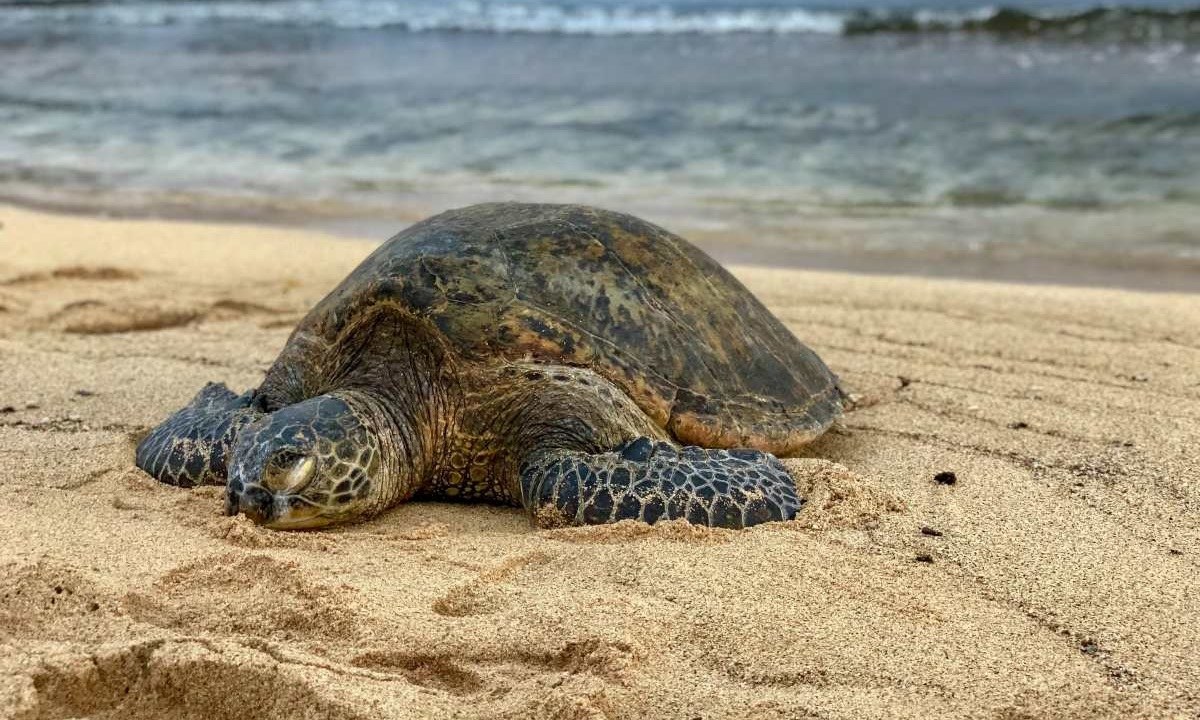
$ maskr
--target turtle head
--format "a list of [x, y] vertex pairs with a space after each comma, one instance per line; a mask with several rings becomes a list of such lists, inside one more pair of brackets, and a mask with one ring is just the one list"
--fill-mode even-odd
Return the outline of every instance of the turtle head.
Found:
[[257, 523], [273, 528], [286, 529], [312, 528], [368, 515], [381, 506], [379, 440], [364, 418], [339, 396], [323, 395], [281, 409], [257, 420], [239, 433], [230, 464], [226, 496], [226, 511], [228, 515], [244, 514]]

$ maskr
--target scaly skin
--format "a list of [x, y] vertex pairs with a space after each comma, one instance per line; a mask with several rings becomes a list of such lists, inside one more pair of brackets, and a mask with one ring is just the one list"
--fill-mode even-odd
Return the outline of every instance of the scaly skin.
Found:
[[164, 483], [181, 487], [201, 485], [225, 485], [227, 476], [226, 460], [241, 428], [262, 416], [262, 412], [255, 406], [253, 393], [235, 394], [222, 384], [209, 383], [186, 405], [153, 430], [137, 447], [136, 464]]
[[[226, 509], [229, 514], [243, 513], [255, 521], [280, 529], [310, 528], [373, 515], [415, 495], [448, 500], [497, 502], [522, 506], [541, 524], [601, 523], [629, 519], [651, 522], [669, 518], [730, 528], [792, 518], [801, 504], [789, 476], [771, 455], [754, 450], [679, 449], [621, 390], [590, 370], [523, 363], [499, 363], [449, 375], [456, 383], [400, 398], [399, 392], [418, 386], [404, 382], [382, 397], [370, 391], [340, 389], [288, 406], [243, 425], [231, 447]], [[203, 418], [203, 426], [222, 425], [229, 414], [245, 411], [210, 402], [206, 392], [184, 415]], [[458, 407], [463, 412], [438, 416], [419, 407], [434, 404], [441, 408]], [[431, 378], [436, 372], [431, 366], [420, 375]], [[225, 457], [211, 459], [209, 464], [225, 463]]]
[[736, 529], [767, 522], [793, 519], [804, 501], [797, 496], [793, 479], [773, 455], [750, 449], [714, 450], [695, 447], [680, 448], [641, 436], [606, 453], [589, 453], [558, 449], [532, 455], [522, 466], [523, 504], [540, 523], [550, 525], [601, 524], [631, 519], [652, 524], [662, 519], [685, 519], [690, 523]]
[[363, 421], [368, 414], [354, 393], [325, 394], [282, 409], [242, 428], [232, 449], [226, 497], [226, 514], [244, 513], [256, 521], [294, 529], [336, 522], [352, 514], [367, 515], [403, 499], [390, 492], [395, 483], [377, 489], [374, 484], [390, 475], [381, 471], [381, 434], [368, 430]]

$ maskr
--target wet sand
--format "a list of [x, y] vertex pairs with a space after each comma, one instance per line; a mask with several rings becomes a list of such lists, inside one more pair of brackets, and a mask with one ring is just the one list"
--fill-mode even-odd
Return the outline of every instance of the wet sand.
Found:
[[277, 533], [222, 515], [218, 489], [180, 490], [160, 485], [132, 466], [135, 440], [211, 379], [242, 389], [256, 384], [296, 321], [372, 248], [372, 243], [267, 227], [64, 217], [0, 206], [0, 716], [22, 718], [380, 718], [1060, 718], [1193, 717], [1200, 712], [1200, 304], [1196, 296], [744, 268], [735, 272], [844, 378], [857, 403], [841, 424], [789, 465], [810, 500], [798, 520], [735, 533], [673, 523], [537, 531], [516, 509], [431, 503], [408, 504], [366, 524], [315, 533]]

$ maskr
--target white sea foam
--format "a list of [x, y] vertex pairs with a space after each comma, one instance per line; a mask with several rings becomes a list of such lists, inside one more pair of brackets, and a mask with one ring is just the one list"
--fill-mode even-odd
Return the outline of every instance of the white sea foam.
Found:
[[226, 22], [360, 29], [398, 28], [413, 31], [446, 31], [588, 35], [642, 35], [756, 33], [787, 33], [844, 34], [967, 31], [1020, 35], [1055, 34], [1079, 37], [1094, 34], [1138, 40], [1195, 38], [1200, 32], [1200, 8], [1194, 6], [1146, 7], [1097, 6], [1093, 8], [1067, 7], [1019, 10], [987, 5], [948, 8], [934, 0], [930, 7], [893, 10], [872, 9], [869, 3], [853, 3], [844, 10], [822, 10], [780, 6], [767, 2], [760, 6], [620, 3], [602, 0], [457, 0], [119, 0], [99, 3], [57, 2], [53, 0], [0, 0], [0, 27], [19, 23], [81, 21], [131, 26]]
[[436, 30], [611, 35], [756, 32], [838, 34], [844, 29], [844, 17], [841, 13], [779, 8], [709, 9], [691, 10], [667, 7], [638, 7], [603, 5], [561, 5], [524, 2], [413, 2], [409, 0], [277, 0], [273, 1], [219, 0], [215, 2], [127, 2], [81, 5], [31, 5], [3, 7], [0, 23], [83, 20], [122, 25], [157, 25], [214, 21], [245, 21], [269, 24], [340, 27], [350, 29], [402, 28], [414, 31]]

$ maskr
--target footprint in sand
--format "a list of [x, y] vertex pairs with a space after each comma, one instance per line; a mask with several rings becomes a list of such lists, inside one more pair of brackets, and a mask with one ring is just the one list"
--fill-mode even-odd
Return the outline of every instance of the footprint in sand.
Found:
[[539, 651], [514, 644], [502, 650], [493, 649], [480, 651], [468, 648], [437, 653], [415, 653], [386, 649], [363, 652], [351, 659], [350, 665], [379, 672], [396, 673], [415, 685], [460, 696], [487, 693], [507, 692], [515, 685], [532, 677], [548, 675], [587, 676], [618, 684], [626, 680], [630, 668], [640, 663], [643, 654], [628, 643], [593, 638], [568, 642], [553, 650]]
[[40, 285], [62, 281], [75, 282], [107, 282], [139, 279], [140, 274], [130, 270], [112, 267], [98, 267], [70, 266], [47, 271], [25, 273], [0, 281], [0, 287], [12, 288], [10, 292], [0, 295], [0, 314], [16, 313], [24, 310], [30, 305], [29, 298], [20, 297], [27, 294], [29, 289], [36, 289]]
[[62, 308], [50, 318], [50, 325], [66, 333], [92, 335], [158, 330], [185, 325], [201, 317], [202, 311], [192, 308], [183, 307], [175, 309], [131, 304], [114, 305], [98, 300], [85, 300], [70, 303]]
[[75, 266], [67, 266], [44, 272], [25, 273], [0, 282], [0, 285], [13, 286], [29, 285], [57, 280], [96, 281], [114, 281], [139, 279], [140, 275], [133, 271], [120, 268], [103, 266], [97, 267]]
[[478, 692], [483, 687], [483, 680], [478, 674], [463, 667], [446, 656], [385, 650], [361, 653], [351, 660], [351, 664], [357, 667], [379, 671], [399, 673], [412, 684], [461, 696]]
[[116, 304], [94, 299], [88, 299], [67, 304], [50, 318], [50, 325], [66, 333], [92, 335], [153, 331], [183, 326], [198, 321], [227, 321], [247, 317], [275, 318], [288, 312], [255, 303], [225, 298], [207, 306], [189, 305], [166, 307], [133, 301]]
[[496, 566], [482, 572], [474, 579], [453, 588], [433, 602], [432, 609], [436, 614], [447, 617], [461, 617], [491, 614], [503, 608], [506, 600], [506, 595], [500, 585], [524, 567], [543, 565], [551, 561], [554, 557], [546, 552], [536, 551], [506, 559]]
[[[249, 316], [261, 316], [267, 318], [266, 324], [274, 324], [280, 316], [287, 315], [288, 311], [245, 300], [226, 298], [209, 304], [162, 307], [160, 303], [124, 302], [108, 302], [98, 299], [86, 299], [69, 303], [61, 308], [49, 318], [50, 325], [64, 332], [79, 334], [104, 334], [158, 330], [181, 326], [200, 320], [229, 320]], [[67, 266], [48, 271], [26, 273], [0, 281], [0, 285], [18, 289], [56, 281], [97, 282], [127, 281], [140, 279], [142, 275], [135, 271], [114, 267]], [[0, 313], [9, 311], [10, 302], [0, 302]]]
[[124, 606], [135, 619], [162, 627], [196, 629], [225, 633], [231, 632], [263, 638], [328, 640], [352, 638], [363, 625], [350, 608], [353, 604], [346, 588], [333, 588], [309, 580], [296, 563], [277, 560], [266, 555], [231, 552], [206, 557], [173, 569], [159, 578], [151, 592], [131, 592], [124, 597]]
[[0, 617], [7, 618], [4, 624], [5, 630], [15, 637], [43, 638], [47, 625], [61, 618], [80, 618], [105, 610], [110, 610], [117, 604], [115, 599], [100, 591], [80, 573], [68, 567], [53, 564], [43, 560], [32, 564], [10, 564], [0, 569]]
[[188, 639], [159, 639], [116, 646], [108, 645], [92, 653], [60, 652], [39, 661], [24, 677], [29, 691], [20, 694], [14, 717], [55, 719], [83, 717], [124, 718], [130, 717], [153, 718], [180, 717], [180, 708], [203, 708], [202, 718], [293, 717], [299, 707], [306, 717], [357, 720], [366, 716], [313, 690], [311, 671], [286, 667], [264, 653], [240, 645]]

